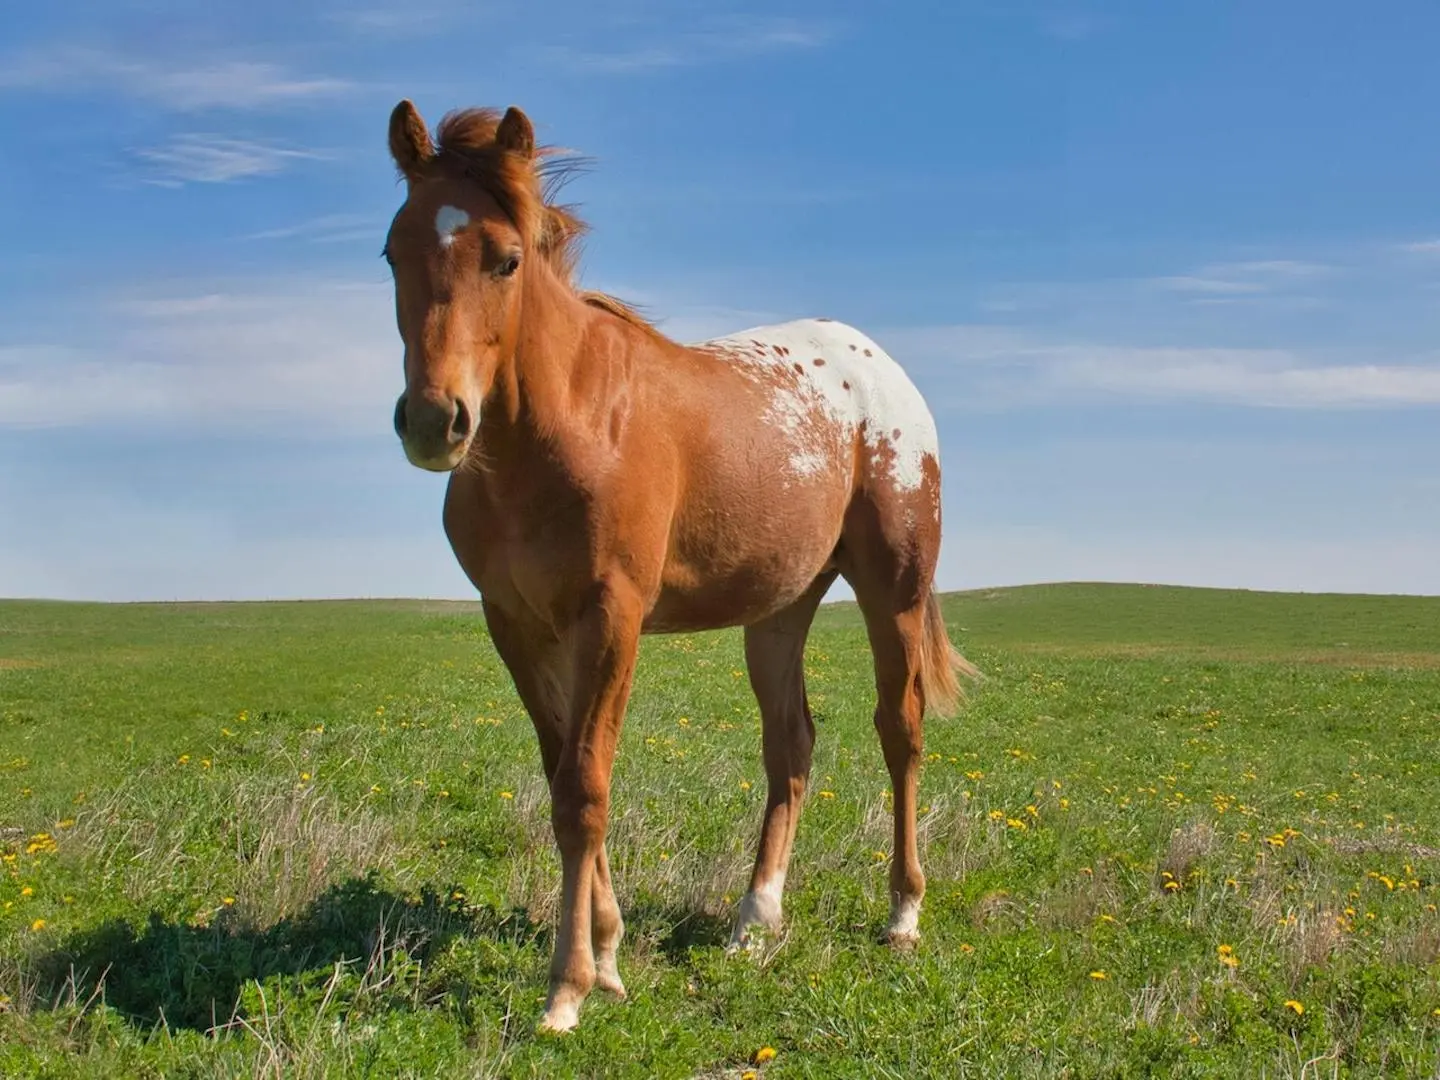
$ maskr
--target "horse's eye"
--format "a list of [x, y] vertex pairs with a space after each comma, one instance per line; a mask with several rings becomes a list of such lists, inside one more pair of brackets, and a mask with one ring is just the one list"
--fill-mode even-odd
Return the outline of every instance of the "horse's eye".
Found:
[[507, 278], [513, 276], [517, 271], [520, 265], [520, 256], [517, 254], [512, 254], [505, 259], [495, 270], [497, 276]]

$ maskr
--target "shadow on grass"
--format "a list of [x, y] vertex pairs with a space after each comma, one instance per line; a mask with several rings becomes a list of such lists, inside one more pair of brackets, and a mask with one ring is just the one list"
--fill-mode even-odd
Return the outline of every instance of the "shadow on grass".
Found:
[[442, 892], [427, 887], [418, 898], [406, 898], [378, 886], [373, 874], [333, 886], [297, 914], [262, 929], [245, 926], [226, 909], [208, 928], [167, 921], [153, 912], [143, 930], [119, 919], [77, 933], [34, 961], [38, 1004], [90, 1000], [102, 986], [105, 1001], [137, 1026], [165, 1025], [205, 1032], [232, 1019], [245, 982], [330, 968], [340, 961], [365, 965], [380, 948], [402, 947], [420, 963], [456, 938], [485, 938], [500, 943], [549, 949], [550, 930], [532, 923], [526, 911], [467, 906], [447, 889]]
[[732, 924], [729, 918], [687, 908], [648, 897], [637, 897], [622, 911], [627, 927], [627, 937], [647, 937], [653, 941], [656, 950], [673, 966], [682, 966], [690, 962], [690, 950], [722, 947], [729, 942]]

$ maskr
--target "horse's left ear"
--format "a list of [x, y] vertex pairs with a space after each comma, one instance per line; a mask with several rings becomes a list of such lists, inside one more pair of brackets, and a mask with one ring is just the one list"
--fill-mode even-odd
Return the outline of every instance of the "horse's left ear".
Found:
[[533, 157], [535, 148], [535, 138], [533, 125], [524, 112], [512, 105], [507, 110], [496, 131], [495, 142], [501, 149], [515, 153], [527, 158]]

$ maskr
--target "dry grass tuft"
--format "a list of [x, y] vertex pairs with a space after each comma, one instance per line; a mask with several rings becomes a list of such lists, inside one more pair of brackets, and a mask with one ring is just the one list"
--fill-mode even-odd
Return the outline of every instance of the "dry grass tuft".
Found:
[[1157, 887], [1164, 891], [1174, 891], [1168, 887], [1172, 881], [1179, 889], [1190, 883], [1198, 870], [1202, 861], [1213, 853], [1216, 843], [1215, 832], [1212, 825], [1205, 821], [1196, 821], [1173, 830], [1166, 850], [1159, 860], [1157, 868], [1158, 876]]

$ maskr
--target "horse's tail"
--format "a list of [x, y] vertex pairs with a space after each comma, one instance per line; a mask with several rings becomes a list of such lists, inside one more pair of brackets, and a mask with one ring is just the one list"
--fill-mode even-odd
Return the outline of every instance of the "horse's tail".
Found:
[[963, 657], [950, 640], [938, 595], [932, 590], [926, 600], [925, 625], [921, 654], [920, 677], [926, 708], [939, 715], [952, 716], [965, 696], [958, 675], [970, 680], [979, 679], [979, 670]]

